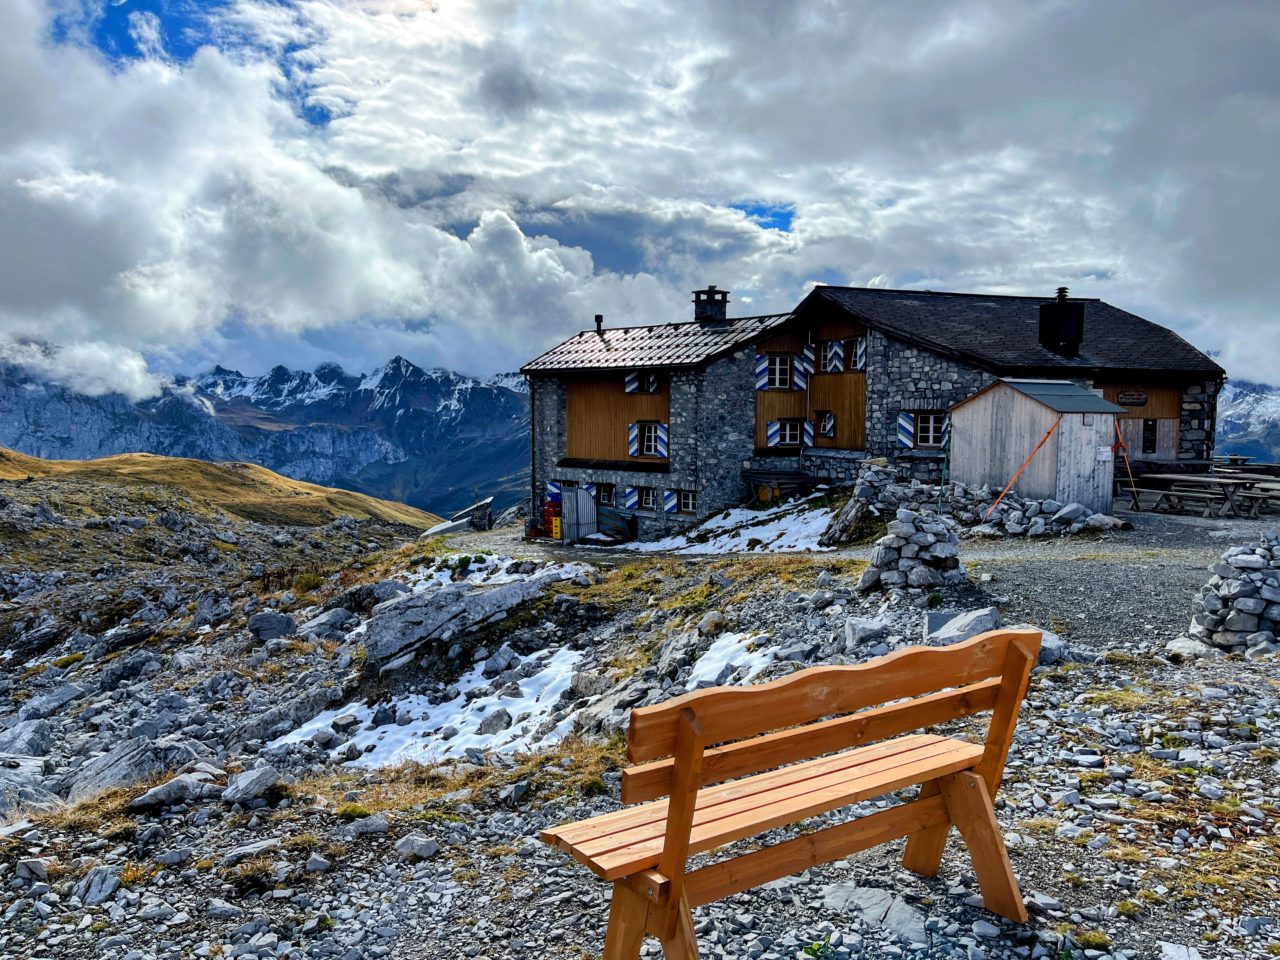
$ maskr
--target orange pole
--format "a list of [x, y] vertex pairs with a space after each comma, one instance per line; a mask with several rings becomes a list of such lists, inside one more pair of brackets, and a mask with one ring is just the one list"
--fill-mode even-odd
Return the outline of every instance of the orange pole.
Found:
[[1127, 453], [1127, 446], [1123, 440], [1119, 427], [1118, 419], [1113, 418], [1117, 439], [1117, 447], [1121, 452], [1124, 458], [1127, 473], [1130, 480], [1130, 493], [1132, 505], [1135, 512], [1140, 512], [1140, 502], [1136, 490], [1136, 484], [1132, 472], [1130, 460]]
[[983, 517], [984, 521], [988, 519], [1019, 478], [1036, 455], [1060, 424], [1062, 416], [1060, 415], [1012, 478]]

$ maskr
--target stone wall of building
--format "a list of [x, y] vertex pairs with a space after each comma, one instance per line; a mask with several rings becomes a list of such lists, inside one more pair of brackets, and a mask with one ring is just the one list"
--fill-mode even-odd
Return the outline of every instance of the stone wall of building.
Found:
[[1219, 381], [1208, 381], [1189, 385], [1183, 389], [1180, 422], [1178, 459], [1183, 460], [1193, 460], [1210, 461], [1213, 455], [1216, 426], [1217, 396], [1220, 389]]
[[532, 385], [536, 417], [532, 499], [536, 516], [541, 516], [546, 480], [613, 484], [619, 497], [627, 486], [654, 487], [659, 505], [664, 490], [691, 490], [697, 492], [697, 514], [668, 514], [661, 510], [634, 512], [641, 539], [662, 537], [741, 502], [748, 496], [742, 475], [744, 454], [751, 453], [754, 433], [754, 352], [745, 348], [716, 361], [703, 370], [674, 372], [670, 381], [669, 458], [666, 471], [630, 470], [624, 467], [610, 468], [557, 467], [566, 450], [564, 385], [556, 378], [537, 378]]
[[868, 335], [866, 453], [870, 457], [884, 456], [896, 460], [900, 477], [937, 481], [942, 471], [943, 457], [940, 452], [925, 450], [901, 451], [896, 444], [897, 414], [902, 411], [944, 411], [995, 380], [995, 375], [871, 330]]

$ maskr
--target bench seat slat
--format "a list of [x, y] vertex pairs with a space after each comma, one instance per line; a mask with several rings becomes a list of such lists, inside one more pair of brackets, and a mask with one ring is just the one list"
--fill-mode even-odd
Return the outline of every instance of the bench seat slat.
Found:
[[[900, 753], [944, 739], [935, 735], [915, 734], [821, 758], [700, 791], [697, 810], [704, 812], [712, 807], [758, 793], [777, 785], [783, 785], [833, 770], [840, 770]], [[594, 840], [615, 835], [637, 827], [665, 822], [668, 800], [663, 799], [655, 802], [641, 804], [619, 811], [560, 827], [547, 832], [576, 847], [582, 847]]]
[[[906, 786], [977, 766], [984, 747], [944, 737], [918, 735], [858, 749], [700, 791], [691, 832], [690, 853], [695, 853]], [[663, 800], [544, 832], [541, 838], [573, 855], [606, 880], [617, 879], [657, 865], [663, 846], [667, 802]]]

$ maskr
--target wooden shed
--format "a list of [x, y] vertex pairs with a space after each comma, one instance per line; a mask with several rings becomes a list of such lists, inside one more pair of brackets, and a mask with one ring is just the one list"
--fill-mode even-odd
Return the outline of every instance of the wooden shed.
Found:
[[1114, 444], [1116, 440], [1115, 416], [1124, 409], [1085, 388], [1066, 380], [1001, 379], [951, 408], [951, 477], [958, 482], [1003, 489], [1035, 451], [1013, 488], [1023, 498], [1060, 500], [1063, 504], [1078, 502], [1095, 512], [1110, 513], [1113, 499]]

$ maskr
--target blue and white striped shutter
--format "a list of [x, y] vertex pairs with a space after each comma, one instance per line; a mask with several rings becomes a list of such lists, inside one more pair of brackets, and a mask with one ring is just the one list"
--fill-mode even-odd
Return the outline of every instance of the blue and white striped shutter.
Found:
[[630, 393], [638, 392], [639, 384], [639, 376], [637, 372], [626, 373], [624, 384], [624, 388], [625, 392]]
[[656, 431], [657, 453], [659, 457], [665, 458], [669, 456], [669, 431], [668, 424], [659, 422]]
[[637, 509], [639, 504], [639, 498], [638, 489], [632, 485], [625, 488], [623, 496], [623, 505], [625, 509]]
[[639, 434], [638, 425], [634, 422], [629, 424], [628, 429], [628, 452], [631, 457], [639, 456]]
[[678, 506], [678, 499], [676, 491], [672, 490], [664, 490], [663, 495], [663, 510], [667, 513], [673, 513], [677, 512]]
[[646, 375], [647, 392], [652, 393], [658, 393], [658, 374], [654, 373], [650, 373]]
[[899, 412], [897, 423], [897, 444], [899, 448], [908, 449], [915, 448], [915, 413], [905, 412]]
[[809, 447], [813, 447], [815, 442], [814, 431], [814, 422], [806, 419], [803, 423], [803, 446]]
[[855, 352], [855, 365], [854, 369], [861, 371], [866, 369], [867, 342], [865, 337], [860, 337], [856, 339]]
[[582, 487], [588, 494], [594, 498], [596, 496], [597, 490], [596, 484], [592, 483], [583, 483]]
[[769, 447], [775, 447], [780, 445], [780, 425], [778, 421], [770, 421], [767, 423], [766, 436], [766, 445]]
[[819, 432], [821, 436], [830, 438], [835, 436], [835, 416], [833, 412], [828, 411], [823, 415], [821, 423], [819, 425]]
[[810, 378], [814, 372], [814, 365], [815, 351], [813, 345], [806, 345], [796, 357], [793, 366], [793, 388], [799, 390], [807, 390]]
[[942, 442], [941, 444], [944, 449], [949, 449], [951, 441], [951, 428], [952, 426], [951, 417], [948, 413], [944, 418], [942, 426]]
[[826, 372], [835, 373], [843, 372], [844, 368], [844, 359], [845, 345], [843, 340], [835, 340], [828, 344], [826, 360]]
[[765, 390], [768, 386], [768, 375], [769, 359], [767, 355], [761, 354], [756, 356], [755, 375], [755, 386], [756, 390]]
[[560, 483], [556, 481], [546, 481], [546, 498], [548, 503], [560, 503], [562, 499], [562, 492]]

